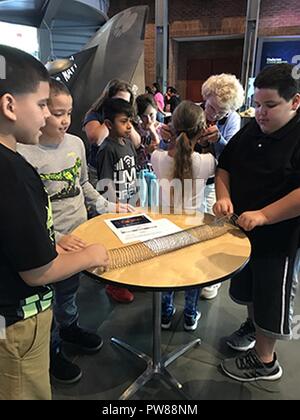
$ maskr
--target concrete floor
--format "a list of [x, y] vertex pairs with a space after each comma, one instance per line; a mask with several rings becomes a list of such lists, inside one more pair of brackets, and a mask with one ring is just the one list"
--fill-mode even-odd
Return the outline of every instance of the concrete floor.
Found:
[[[167, 353], [195, 338], [201, 338], [202, 344], [194, 348], [170, 365], [168, 369], [183, 385], [184, 392], [193, 400], [293, 400], [300, 399], [300, 366], [299, 361], [300, 339], [300, 293], [296, 301], [295, 314], [298, 320], [295, 330], [299, 339], [291, 342], [279, 342], [277, 349], [279, 359], [285, 374], [279, 382], [260, 382], [252, 384], [242, 384], [224, 376], [217, 367], [223, 358], [235, 355], [227, 347], [223, 338], [236, 329], [245, 319], [245, 309], [231, 302], [228, 296], [228, 281], [222, 285], [216, 300], [208, 301], [200, 300], [199, 307], [203, 315], [195, 332], [184, 332], [183, 327], [183, 317], [182, 313], [184, 298], [183, 292], [178, 292], [176, 298], [177, 311], [170, 331], [162, 331], [162, 353]], [[70, 347], [66, 348], [67, 355], [82, 368], [83, 374], [81, 381], [74, 385], [63, 385], [53, 382], [53, 398], [59, 400], [63, 399], [74, 400], [117, 400], [124, 390], [143, 372], [145, 364], [125, 351], [110, 345], [110, 337], [115, 336], [148, 354], [152, 352], [152, 292], [135, 292], [135, 301], [128, 305], [114, 303], [106, 295], [103, 285], [83, 276], [78, 299], [81, 325], [98, 332], [104, 338], [104, 345], [100, 352], [95, 355], [75, 355]], [[180, 400], [181, 396], [162, 382], [155, 379], [133, 396], [134, 400]]]

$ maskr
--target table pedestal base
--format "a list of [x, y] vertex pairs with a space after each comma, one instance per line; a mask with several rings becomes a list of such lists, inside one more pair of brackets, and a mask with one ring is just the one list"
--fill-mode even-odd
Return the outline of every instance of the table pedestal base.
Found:
[[134, 394], [151, 380], [155, 376], [160, 378], [172, 388], [175, 388], [177, 392], [179, 392], [183, 399], [189, 399], [182, 390], [182, 386], [166, 369], [171, 363], [195, 346], [201, 344], [201, 339], [196, 339], [191, 342], [176, 349], [172, 352], [164, 357], [161, 357], [161, 292], [153, 292], [153, 358], [140, 351], [132, 347], [126, 343], [116, 338], [112, 337], [111, 342], [133, 354], [140, 359], [144, 360], [147, 366], [145, 370], [124, 392], [119, 399], [124, 400], [130, 399]]

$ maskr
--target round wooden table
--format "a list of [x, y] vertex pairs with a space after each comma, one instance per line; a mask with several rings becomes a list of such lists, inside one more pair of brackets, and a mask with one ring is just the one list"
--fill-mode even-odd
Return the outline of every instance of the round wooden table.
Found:
[[[147, 367], [143, 374], [123, 393], [120, 399], [128, 399], [150, 380], [157, 375], [181, 393], [182, 397], [187, 398], [182, 390], [182, 386], [166, 369], [173, 361], [197, 344], [201, 343], [200, 339], [193, 340], [192, 342], [177, 349], [165, 357], [161, 357], [161, 291], [171, 289], [180, 290], [188, 288], [208, 286], [230, 278], [243, 269], [249, 260], [251, 249], [250, 243], [247, 237], [239, 228], [232, 226], [231, 230], [220, 237], [206, 241], [120, 269], [103, 273], [97, 270], [86, 272], [91, 276], [108, 283], [116, 285], [147, 289], [153, 291], [153, 353], [151, 357], [135, 349], [117, 338], [112, 337], [111, 342], [131, 352], [141, 359], [145, 360]], [[125, 246], [103, 220], [120, 217], [120, 215], [105, 214], [94, 218], [79, 226], [73, 233], [90, 244], [99, 242], [105, 245], [107, 249], [119, 248]], [[148, 215], [153, 219], [167, 218], [181, 228], [185, 229], [205, 223], [209, 224], [214, 222], [214, 216], [200, 214], [196, 216], [180, 215], [161, 215], [152, 213]]]

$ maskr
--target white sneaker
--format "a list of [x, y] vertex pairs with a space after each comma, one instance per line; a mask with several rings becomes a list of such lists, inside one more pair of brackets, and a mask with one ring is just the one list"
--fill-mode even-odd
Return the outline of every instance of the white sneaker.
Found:
[[201, 293], [201, 297], [208, 300], [213, 299], [217, 296], [219, 288], [221, 287], [221, 283], [218, 283], [212, 286], [206, 287], [203, 288]]

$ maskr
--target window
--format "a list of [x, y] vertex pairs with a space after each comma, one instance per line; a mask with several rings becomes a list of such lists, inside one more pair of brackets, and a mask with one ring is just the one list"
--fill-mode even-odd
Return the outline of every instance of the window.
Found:
[[0, 22], [0, 44], [8, 45], [25, 51], [29, 53], [37, 58], [39, 57], [39, 47], [37, 33], [37, 28], [21, 25], [12, 24], [3, 22]]

